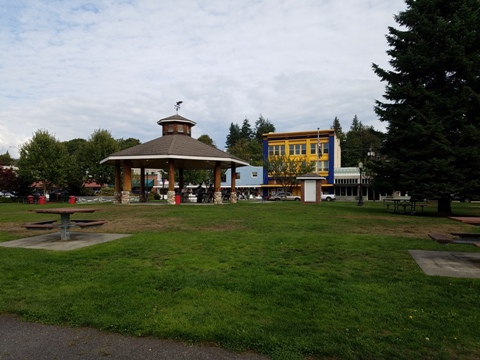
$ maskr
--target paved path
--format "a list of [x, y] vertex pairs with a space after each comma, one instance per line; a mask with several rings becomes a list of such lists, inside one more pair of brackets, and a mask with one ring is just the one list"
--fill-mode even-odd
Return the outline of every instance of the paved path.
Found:
[[85, 360], [96, 359], [155, 360], [195, 360], [266, 360], [266, 357], [251, 353], [239, 354], [232, 353], [220, 348], [203, 346], [189, 346], [178, 342], [161, 340], [153, 338], [139, 338], [101, 332], [95, 329], [87, 328], [71, 328], [24, 322], [11, 315], [0, 315], [0, 360], [14, 359], [31, 360], [47, 359], [52, 360], [56, 359], [61, 360], [65, 359], [74, 360], [78, 359]]

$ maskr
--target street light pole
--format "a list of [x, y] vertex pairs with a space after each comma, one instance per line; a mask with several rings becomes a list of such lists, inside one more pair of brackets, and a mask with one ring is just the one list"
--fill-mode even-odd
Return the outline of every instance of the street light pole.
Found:
[[362, 193], [362, 177], [363, 163], [361, 162], [360, 161], [358, 165], [359, 171], [359, 200], [357, 206], [362, 206], [364, 205]]

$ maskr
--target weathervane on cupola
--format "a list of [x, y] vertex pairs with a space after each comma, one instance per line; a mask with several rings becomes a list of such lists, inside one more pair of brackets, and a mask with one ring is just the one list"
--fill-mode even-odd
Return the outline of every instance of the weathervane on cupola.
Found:
[[175, 110], [176, 110], [178, 116], [178, 110], [180, 109], [180, 105], [184, 102], [182, 101], [177, 101], [175, 105], [174, 106]]

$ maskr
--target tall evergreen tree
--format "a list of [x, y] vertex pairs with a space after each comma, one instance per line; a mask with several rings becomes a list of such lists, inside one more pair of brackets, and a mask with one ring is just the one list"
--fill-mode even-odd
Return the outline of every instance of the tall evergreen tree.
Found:
[[401, 29], [390, 27], [387, 39], [390, 49], [386, 52], [390, 57], [391, 70], [381, 68], [373, 63], [373, 70], [386, 84], [385, 101], [376, 101], [375, 111], [382, 121], [388, 122], [386, 138], [381, 152], [384, 159], [376, 169], [375, 184], [389, 190], [407, 191], [414, 196], [438, 199], [438, 215], [451, 215], [450, 194], [455, 193], [471, 195], [480, 193], [480, 0], [406, 0], [407, 9], [394, 17]]
[[341, 140], [342, 156], [342, 167], [354, 167], [358, 166], [359, 162], [363, 162], [364, 164], [369, 163], [371, 152], [378, 150], [382, 142], [384, 135], [383, 133], [376, 130], [371, 126], [364, 126], [355, 114], [349, 131], [343, 135]]
[[251, 140], [253, 136], [253, 132], [251, 128], [251, 126], [248, 119], [246, 118], [245, 118], [242, 124], [241, 131], [241, 137], [242, 139]]
[[275, 131], [275, 127], [267, 118], [266, 120], [261, 114], [255, 124], [255, 129], [252, 130], [248, 119], [246, 117], [244, 120], [241, 128], [236, 124], [231, 123], [229, 135], [227, 137], [227, 151], [231, 154], [248, 161], [251, 165], [260, 166], [263, 162], [263, 153], [262, 149], [263, 139], [262, 134]]
[[335, 117], [333, 123], [332, 128], [334, 129], [336, 137], [341, 141], [345, 135], [342, 130], [342, 127], [338, 118], [339, 117]]
[[275, 132], [275, 127], [269, 120], [264, 118], [260, 113], [259, 119], [255, 122], [255, 128], [254, 132], [255, 136], [255, 140], [259, 143], [262, 144], [263, 140], [263, 134], [265, 134], [271, 132]]
[[229, 129], [229, 133], [227, 136], [226, 145], [227, 149], [234, 146], [236, 142], [242, 138], [241, 136], [241, 132], [240, 127], [232, 122]]

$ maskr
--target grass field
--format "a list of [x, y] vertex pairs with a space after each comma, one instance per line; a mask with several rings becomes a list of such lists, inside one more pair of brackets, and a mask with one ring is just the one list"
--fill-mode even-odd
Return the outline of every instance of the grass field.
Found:
[[[435, 206], [427, 207], [422, 215], [416, 216], [388, 213], [381, 203], [368, 203], [358, 208], [355, 203], [302, 204], [298, 202], [240, 203], [236, 205], [208, 206], [188, 206], [98, 205], [100, 212], [80, 216], [108, 220], [108, 224], [94, 231], [133, 234], [120, 240], [67, 252], [6, 248], [0, 247], [0, 313], [17, 314], [29, 321], [72, 326], [89, 326], [108, 331], [138, 336], [151, 336], [193, 343], [214, 344], [238, 352], [250, 350], [278, 359], [478, 359], [480, 352], [480, 279], [468, 279], [426, 276], [408, 253], [408, 249], [479, 252], [477, 248], [465, 245], [442, 246], [428, 239], [427, 232], [480, 231], [480, 227], [470, 226], [435, 216]], [[29, 211], [40, 205], [0, 204], [0, 242], [42, 233], [23, 229], [20, 224], [47, 218]], [[453, 203], [455, 215], [480, 215], [480, 205]]]

